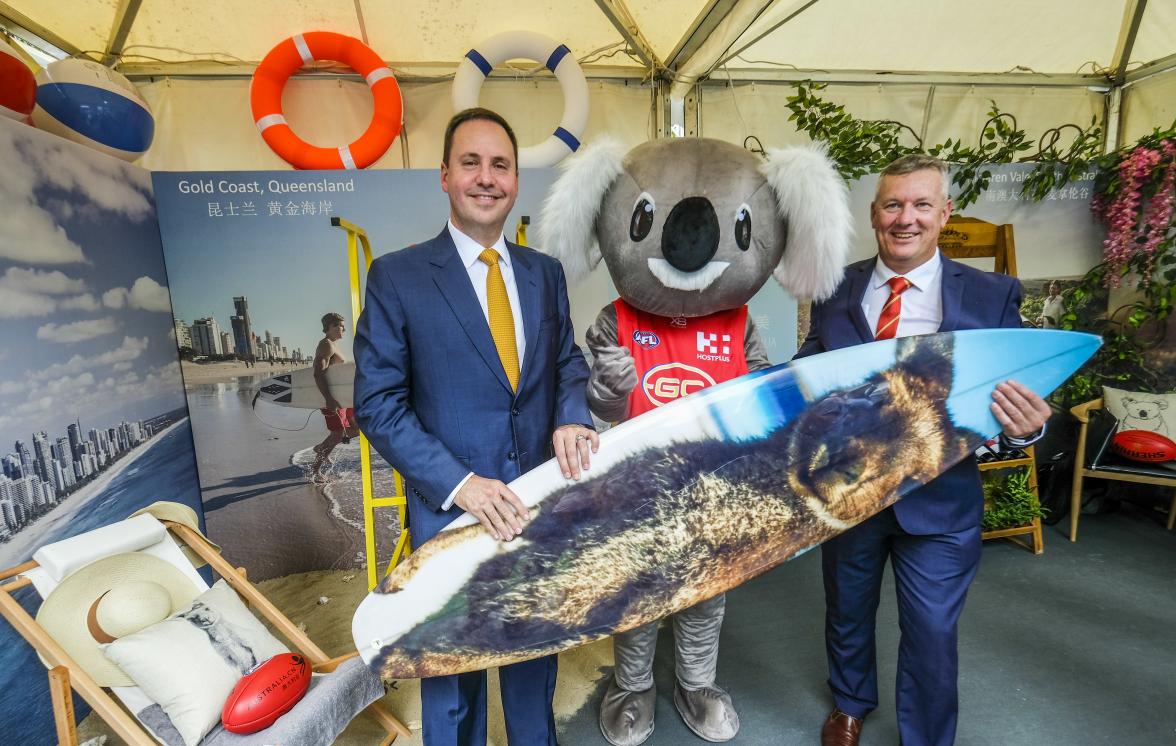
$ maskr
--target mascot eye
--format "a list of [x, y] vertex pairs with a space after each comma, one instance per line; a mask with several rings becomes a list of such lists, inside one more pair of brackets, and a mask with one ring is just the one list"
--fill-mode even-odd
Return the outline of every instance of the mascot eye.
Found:
[[653, 225], [655, 206], [653, 198], [648, 193], [642, 193], [637, 200], [631, 219], [630, 230], [630, 239], [638, 243], [648, 236]]
[[749, 207], [745, 203], [736, 211], [735, 222], [735, 229], [734, 233], [737, 246], [740, 250], [745, 251], [749, 249], [751, 242], [751, 212]]

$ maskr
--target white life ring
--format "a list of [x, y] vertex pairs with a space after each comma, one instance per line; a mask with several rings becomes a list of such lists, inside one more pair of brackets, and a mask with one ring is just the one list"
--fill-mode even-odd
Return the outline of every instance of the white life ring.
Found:
[[459, 65], [452, 85], [452, 101], [456, 112], [477, 106], [481, 86], [493, 68], [511, 59], [523, 58], [542, 63], [555, 74], [561, 86], [564, 100], [564, 107], [560, 124], [548, 139], [537, 145], [520, 148], [518, 158], [520, 167], [542, 167], [554, 165], [579, 147], [588, 116], [588, 90], [585, 78], [578, 64], [568, 47], [542, 34], [528, 31], [510, 31], [491, 36], [469, 51]]

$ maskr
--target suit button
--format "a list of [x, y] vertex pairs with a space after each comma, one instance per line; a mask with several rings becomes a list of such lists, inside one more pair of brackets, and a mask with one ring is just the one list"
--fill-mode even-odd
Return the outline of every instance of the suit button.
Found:
[[516, 408], [517, 409], [512, 409], [511, 412], [512, 416], [518, 417], [520, 415], [520, 411]]
[[517, 456], [516, 452], [512, 451], [507, 454], [508, 459], [512, 461], [516, 460]]

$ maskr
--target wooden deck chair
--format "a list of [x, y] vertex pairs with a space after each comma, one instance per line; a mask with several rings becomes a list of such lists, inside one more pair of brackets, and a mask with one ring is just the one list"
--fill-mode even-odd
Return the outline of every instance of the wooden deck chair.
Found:
[[[398, 735], [411, 736], [408, 728], [376, 701], [384, 693], [381, 684], [365, 673], [356, 653], [330, 658], [246, 579], [244, 570], [233, 568], [200, 533], [179, 522], [161, 521], [150, 515], [141, 515], [42, 547], [30, 561], [0, 572], [0, 611], [47, 665], [58, 743], [74, 746], [78, 743], [70, 689], [75, 690], [130, 746], [148, 746], [169, 742], [169, 734], [150, 730], [143, 715], [153, 706], [170, 730], [171, 724], [158, 706], [136, 687], [101, 687], [11, 594], [31, 584], [44, 599], [66, 578], [100, 560], [126, 553], [148, 554], [173, 565], [201, 591], [209, 587], [173, 539], [172, 534], [209, 565], [248, 606], [272, 625], [323, 677], [316, 677], [310, 691], [296, 706], [269, 729], [246, 736], [231, 734], [218, 725], [199, 744], [264, 744], [266, 735], [281, 727], [289, 735], [288, 723], [324, 721], [323, 713], [315, 712], [316, 703], [350, 697], [350, 710], [333, 712], [341, 730], [360, 710], [376, 720], [389, 734], [380, 744], [390, 744]], [[284, 743], [305, 741], [286, 735]], [[171, 729], [171, 741], [180, 734]], [[321, 696], [311, 700], [317, 689]]]

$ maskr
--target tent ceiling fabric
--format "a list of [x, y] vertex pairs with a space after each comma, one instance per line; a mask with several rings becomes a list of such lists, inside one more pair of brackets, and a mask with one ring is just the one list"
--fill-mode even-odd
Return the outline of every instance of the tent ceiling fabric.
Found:
[[[1090, 59], [1105, 67], [1110, 65], [1123, 15], [1124, 0], [1081, 2], [1074, 0], [989, 0], [985, 2], [927, 2], [923, 0], [888, 0], [884, 2], [863, 2], [859, 0], [821, 0], [740, 55], [746, 60], [731, 60], [731, 67], [760, 67], [783, 63], [805, 69], [833, 70], [952, 71], [974, 73], [1002, 73], [1021, 66], [1040, 73], [1073, 74]], [[751, 41], [773, 22], [765, 17], [745, 34], [732, 51]], [[781, 0], [774, 7], [789, 4]]]
[[[860, 70], [999, 73], [1021, 68], [1054, 75], [1090, 74], [1111, 64], [1128, 0], [987, 0], [943, 0], [935, 4], [920, 0], [819, 0], [811, 3], [776, 0], [723, 55], [735, 52], [801, 8], [801, 12], [729, 62], [731, 70], [753, 76], [755, 70], [796, 68], [831, 72]], [[326, 29], [366, 38], [384, 59], [405, 64], [455, 63], [481, 39], [498, 32], [520, 29], [539, 31], [567, 44], [578, 57], [623, 41], [598, 2], [591, 0], [500, 0], [491, 13], [480, 0], [447, 0], [441, 13], [435, 0], [255, 0], [247, 4], [230, 0], [149, 0], [141, 3], [126, 41], [129, 62], [133, 53], [173, 63], [222, 54], [221, 59], [257, 62], [279, 40], [306, 30]], [[81, 50], [104, 50], [111, 36], [119, 0], [0, 0], [0, 16], [8, 9], [37, 23]], [[739, 4], [712, 0], [625, 0], [623, 4], [661, 60], [669, 57], [698, 16], [716, 6], [729, 8]], [[1176, 4], [1168, 0], [1148, 1], [1130, 59], [1132, 69], [1176, 53]], [[632, 69], [635, 79], [645, 75], [639, 63], [621, 52], [598, 62]]]

